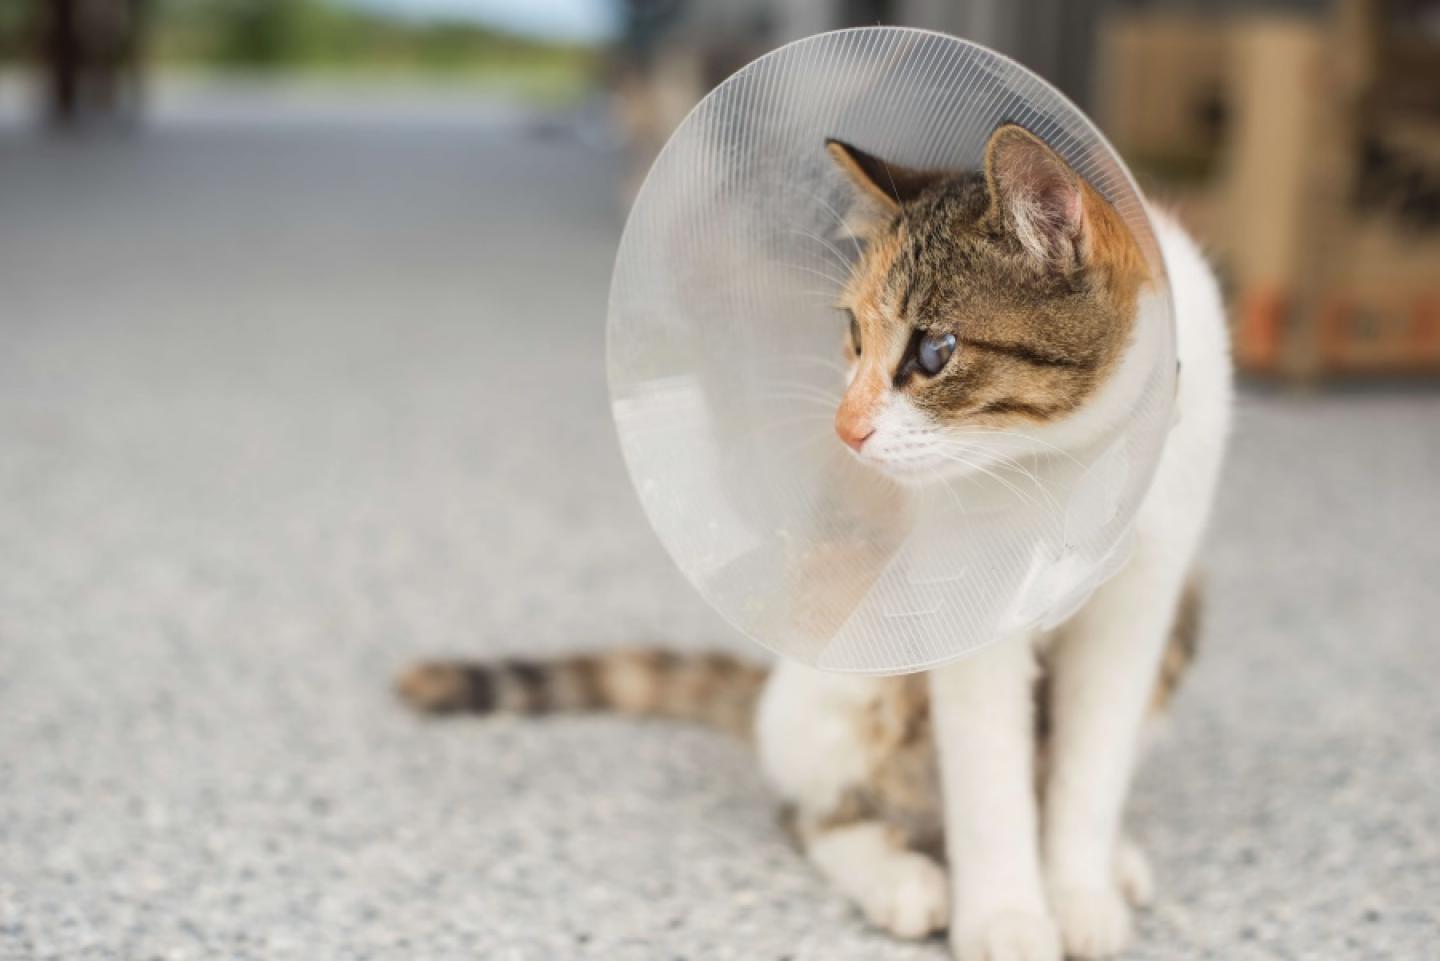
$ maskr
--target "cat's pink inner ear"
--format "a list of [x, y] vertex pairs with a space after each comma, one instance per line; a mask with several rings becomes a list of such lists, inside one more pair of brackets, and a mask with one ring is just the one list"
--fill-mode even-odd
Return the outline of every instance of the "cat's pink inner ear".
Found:
[[1006, 223], [1025, 249], [1038, 259], [1057, 266], [1078, 258], [1081, 248], [1079, 243], [1084, 226], [1084, 187], [1080, 177], [1056, 153], [1037, 137], [1018, 125], [1009, 124], [999, 128], [992, 136], [986, 151], [986, 173], [993, 200]]

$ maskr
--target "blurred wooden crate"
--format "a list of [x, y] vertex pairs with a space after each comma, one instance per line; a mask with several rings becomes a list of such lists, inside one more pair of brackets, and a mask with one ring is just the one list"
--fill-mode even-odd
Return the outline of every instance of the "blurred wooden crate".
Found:
[[[1106, 42], [1130, 64], [1110, 67], [1128, 86], [1145, 84], [1167, 91], [1165, 98], [1102, 94], [1102, 118], [1124, 153], [1152, 172], [1173, 180], [1188, 169], [1214, 171], [1206, 187], [1190, 189], [1190, 207], [1204, 213], [1192, 224], [1218, 260], [1234, 294], [1235, 347], [1238, 363], [1250, 373], [1305, 379], [1330, 376], [1440, 374], [1440, 57], [1378, 1], [1345, 0], [1332, 20], [1248, 17], [1221, 21], [1183, 21], [1156, 28], [1153, 15], [1126, 23]], [[1193, 118], [1194, 105], [1214, 96], [1217, 123], [1208, 143]], [[1180, 116], [1166, 123], [1123, 115], [1128, 110], [1165, 111], [1167, 98]], [[1168, 165], [1149, 162], [1167, 141], [1175, 144]]]
[[1108, 18], [1100, 32], [1095, 94], [1098, 113], [1107, 136], [1119, 146], [1132, 166], [1173, 183], [1186, 183], [1215, 173], [1227, 111], [1231, 21], [1201, 14], [1132, 12]]

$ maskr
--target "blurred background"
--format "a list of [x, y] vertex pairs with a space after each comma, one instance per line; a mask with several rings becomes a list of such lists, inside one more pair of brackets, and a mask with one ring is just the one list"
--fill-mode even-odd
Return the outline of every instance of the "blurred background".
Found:
[[1440, 707], [1440, 589], [1440, 5], [1430, 0], [1240, 2], [1021, 0], [0, 0], [0, 958], [678, 958], [942, 958], [942, 944], [899, 945], [871, 931], [790, 851], [746, 748], [707, 732], [607, 719], [421, 724], [391, 703], [388, 680], [408, 659], [444, 654], [538, 653], [639, 642], [753, 651], [692, 596], [646, 528], [614, 444], [602, 371], [608, 273], [629, 200], [667, 134], [706, 91], [756, 55], [817, 30], [880, 23], [936, 28], [1000, 49], [1045, 76], [1091, 113], [1157, 199], [1174, 206], [1211, 251], [1226, 287], [1243, 383], [1234, 449], [1205, 563], [1210, 589], [1202, 657], [1167, 738], [1140, 776], [1131, 817], [1162, 881], [1133, 958], [1431, 958], [1440, 939]]
[[1091, 113], [1158, 195], [1179, 206], [1222, 264], [1235, 295], [1238, 356], [1250, 372], [1291, 377], [1420, 373], [1440, 371], [1440, 333], [1435, 286], [1437, 200], [1435, 119], [1440, 107], [1437, 6], [1428, 0], [1243, 2], [1000, 0], [759, 0], [706, 4], [681, 0], [348, 0], [12, 0], [0, 15], [0, 61], [8, 115], [71, 130], [163, 124], [182, 115], [225, 117], [242, 107], [279, 112], [304, 102], [316, 113], [437, 108], [439, 104], [525, 106], [540, 126], [587, 120], [589, 138], [626, 150], [621, 206], [674, 126], [710, 88], [761, 52], [810, 33], [854, 25], [892, 23], [952, 32], [1006, 53], [1043, 75]]
[[642, 146], [632, 176], [699, 95], [759, 52], [810, 32], [867, 23], [898, 23], [954, 33], [1007, 53], [1051, 81], [1090, 113], [1159, 198], [1179, 207], [1224, 271], [1234, 295], [1238, 357], [1248, 371], [1294, 378], [1440, 371], [1440, 320], [1436, 316], [1437, 115], [1440, 111], [1439, 7], [1427, 2], [1044, 2], [793, 2], [713, 5], [658, 4], [627, 23], [624, 81], [619, 87], [632, 141]]

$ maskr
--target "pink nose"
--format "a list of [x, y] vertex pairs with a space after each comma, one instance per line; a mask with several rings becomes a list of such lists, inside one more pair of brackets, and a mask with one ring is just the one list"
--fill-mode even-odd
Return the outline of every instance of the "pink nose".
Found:
[[866, 442], [875, 432], [872, 416], [876, 411], [879, 399], [885, 390], [883, 371], [877, 364], [860, 371], [848, 387], [835, 415], [835, 429], [838, 436], [845, 444], [858, 453]]
[[836, 427], [836, 433], [845, 444], [858, 453], [868, 438], [874, 434], [874, 429], [868, 422], [862, 421], [857, 423], [837, 418]]

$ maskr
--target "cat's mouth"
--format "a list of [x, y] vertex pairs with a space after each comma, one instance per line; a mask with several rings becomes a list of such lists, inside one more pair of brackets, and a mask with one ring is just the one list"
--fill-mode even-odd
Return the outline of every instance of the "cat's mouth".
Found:
[[1011, 472], [1029, 473], [1020, 461], [1030, 461], [1034, 449], [1010, 438], [994, 441], [988, 437], [983, 441], [954, 438], [946, 429], [934, 427], [923, 429], [912, 428], [896, 431], [878, 430], [857, 450], [847, 446], [848, 452], [868, 468], [906, 487], [953, 484], [957, 480], [983, 480], [1005, 486], [1016, 486]]
[[908, 486], [919, 486], [942, 483], [976, 473], [984, 473], [985, 465], [975, 456], [963, 460], [950, 456], [942, 449], [934, 444], [898, 443], [888, 442], [883, 438], [873, 438], [858, 451], [850, 450], [851, 454], [864, 465], [892, 480]]

